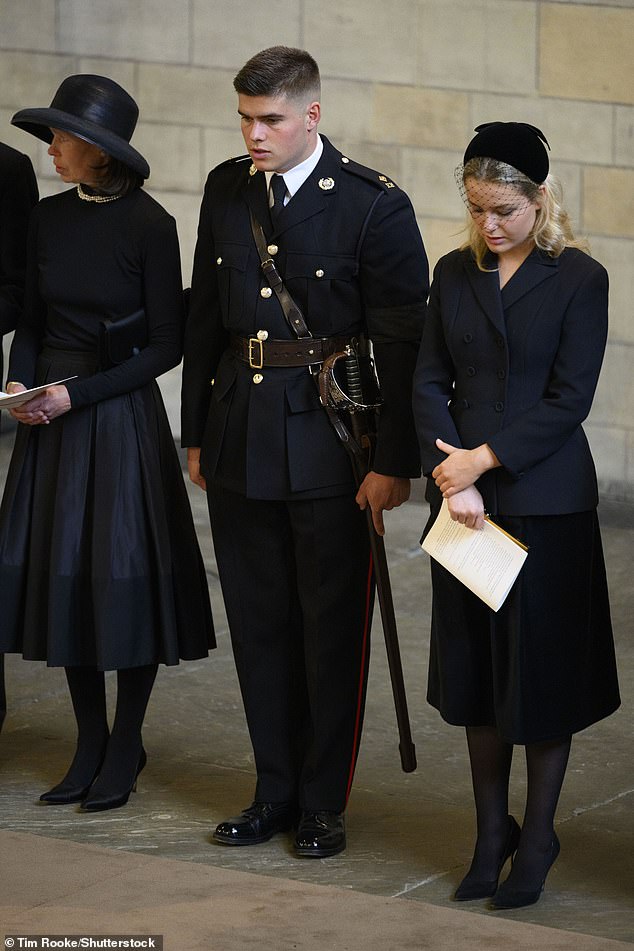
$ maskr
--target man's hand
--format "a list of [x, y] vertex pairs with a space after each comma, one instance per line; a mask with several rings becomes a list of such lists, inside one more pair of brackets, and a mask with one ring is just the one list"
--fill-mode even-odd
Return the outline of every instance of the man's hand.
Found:
[[499, 461], [493, 452], [486, 443], [472, 450], [467, 450], [455, 447], [437, 438], [436, 445], [439, 449], [447, 454], [447, 458], [432, 470], [432, 476], [437, 486], [445, 499], [449, 499], [457, 493], [474, 484], [483, 473], [500, 465]]
[[205, 491], [206, 491], [206, 481], [200, 470], [200, 453], [201, 451], [199, 447], [191, 447], [187, 449], [187, 458], [189, 478], [195, 484]]
[[448, 508], [452, 519], [472, 529], [482, 529], [484, 525], [484, 506], [482, 497], [476, 486], [471, 486], [452, 495], [447, 501]]
[[408, 500], [410, 493], [410, 479], [383, 475], [370, 471], [364, 479], [356, 495], [356, 501], [361, 509], [365, 510], [368, 504], [371, 509], [374, 526], [378, 535], [383, 536], [385, 531], [382, 512], [397, 507]]
[[[59, 416], [67, 412], [72, 408], [70, 399], [67, 389], [64, 385], [56, 385], [50, 387], [27, 402], [19, 406], [10, 409], [11, 415], [20, 422], [27, 425], [44, 425]], [[13, 382], [8, 385], [8, 392], [13, 393], [24, 392], [26, 388], [20, 383]]]

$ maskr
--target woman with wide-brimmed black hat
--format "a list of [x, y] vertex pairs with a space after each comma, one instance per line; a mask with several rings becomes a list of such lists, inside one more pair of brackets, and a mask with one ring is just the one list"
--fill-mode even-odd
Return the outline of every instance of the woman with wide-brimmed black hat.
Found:
[[[177, 455], [155, 378], [180, 362], [183, 310], [179, 250], [174, 219], [141, 188], [150, 166], [129, 143], [139, 113], [136, 103], [120, 85], [102, 76], [74, 75], [63, 81], [49, 108], [20, 110], [11, 122], [50, 144], [49, 151], [61, 180], [77, 187], [39, 202], [31, 221], [24, 316], [16, 332], [10, 356], [8, 393], [50, 383], [44, 392], [10, 411], [20, 423], [0, 514], [0, 600], [3, 606], [0, 649], [65, 668], [78, 728], [77, 752], [63, 781], [40, 797], [48, 803], [81, 802], [89, 812], [124, 805], [146, 760], [140, 732], [158, 666], [206, 656], [214, 641], [206, 580]], [[106, 717], [105, 670], [117, 670], [117, 706], [111, 731]]]

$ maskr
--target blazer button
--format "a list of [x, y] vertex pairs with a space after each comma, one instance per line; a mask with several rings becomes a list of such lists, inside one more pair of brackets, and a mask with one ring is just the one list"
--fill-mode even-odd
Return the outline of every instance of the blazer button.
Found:
[[259, 373], [257, 373], [253, 375], [253, 382], [254, 384], [258, 384], [262, 382], [263, 380], [263, 375]]
[[277, 245], [273, 244], [269, 244], [267, 248], [268, 253], [272, 256], [276, 255], [277, 254], [279, 249]]
[[472, 377], [476, 375], [476, 371], [475, 367], [471, 366], [469, 366], [466, 371], [468, 376]]
[[496, 412], [502, 412], [504, 409], [504, 403], [500, 401], [499, 401], [495, 403], [495, 408]]
[[497, 345], [500, 349], [504, 349], [505, 343], [504, 338], [500, 336], [501, 337], [498, 337], [496, 341]]
[[471, 343], [473, 339], [473, 335], [468, 332], [464, 334], [463, 339], [465, 343]]
[[271, 298], [272, 294], [272, 289], [269, 287], [263, 287], [260, 291], [260, 296], [265, 299]]
[[501, 369], [497, 371], [497, 375], [498, 379], [503, 380], [506, 378], [506, 371], [503, 369]]

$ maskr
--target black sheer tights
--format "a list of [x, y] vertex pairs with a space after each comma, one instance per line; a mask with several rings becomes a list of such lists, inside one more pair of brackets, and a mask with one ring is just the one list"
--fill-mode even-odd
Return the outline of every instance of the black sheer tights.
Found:
[[69, 667], [65, 669], [78, 729], [77, 747], [71, 766], [61, 785], [89, 786], [98, 773], [98, 779], [92, 789], [99, 787], [99, 791], [123, 791], [132, 785], [142, 750], [141, 729], [157, 671], [156, 664], [117, 671], [117, 700], [112, 732], [108, 730], [104, 673], [92, 667]]
[[[535, 888], [544, 877], [544, 867], [548, 861], [554, 833], [554, 817], [567, 766], [572, 737], [567, 736], [552, 741], [530, 744], [525, 747], [527, 770], [527, 798], [520, 842], [508, 880], [517, 890]], [[508, 832], [508, 791], [513, 745], [501, 740], [494, 727], [468, 727], [466, 731], [477, 817], [477, 840], [469, 876], [485, 881], [495, 880]]]

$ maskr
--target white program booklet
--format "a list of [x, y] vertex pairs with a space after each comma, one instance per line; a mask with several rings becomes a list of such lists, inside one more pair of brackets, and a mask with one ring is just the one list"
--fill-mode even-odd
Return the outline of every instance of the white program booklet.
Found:
[[451, 519], [446, 500], [443, 503], [439, 515], [420, 546], [450, 572], [495, 612], [502, 606], [526, 559], [529, 549], [486, 517], [483, 530], [470, 529]]
[[50, 387], [62, 384], [77, 377], [73, 376], [59, 381], [52, 382], [16, 393], [10, 395], [0, 390], [0, 409], [12, 407], [21, 405], [43, 392]]

